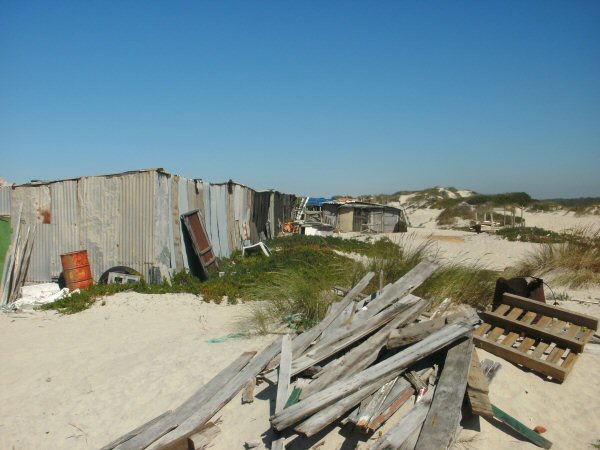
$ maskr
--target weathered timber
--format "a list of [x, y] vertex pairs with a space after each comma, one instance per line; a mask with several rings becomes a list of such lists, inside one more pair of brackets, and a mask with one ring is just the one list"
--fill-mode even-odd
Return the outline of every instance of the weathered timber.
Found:
[[[279, 369], [279, 376], [277, 385], [277, 389], [275, 411], [276, 413], [284, 409], [288, 398], [288, 394], [290, 383], [290, 378], [292, 358], [292, 354], [291, 341], [289, 335], [285, 335], [282, 340], [281, 355]], [[283, 450], [285, 439], [283, 436], [277, 436], [273, 441], [271, 447], [272, 450]]]
[[447, 449], [452, 443], [458, 425], [460, 421], [461, 407], [464, 398], [473, 347], [471, 336], [448, 350], [443, 369], [436, 388], [434, 397], [416, 445], [414, 450], [428, 450]]
[[367, 426], [372, 416], [378, 412], [396, 383], [397, 383], [400, 378], [396, 376], [395, 378], [386, 383], [379, 389], [375, 393], [367, 404], [361, 409], [356, 425], [363, 429]]
[[452, 324], [408, 348], [350, 377], [337, 381], [325, 389], [287, 408], [271, 417], [271, 422], [277, 430], [282, 430], [297, 422], [334, 403], [340, 399], [357, 391], [367, 383], [382, 379], [391, 379], [393, 375], [426, 356], [437, 351], [455, 341], [471, 331], [471, 327], [460, 324]]
[[256, 386], [256, 378], [251, 378], [248, 382], [244, 388], [242, 395], [242, 404], [251, 403], [254, 401], [254, 390]]
[[419, 429], [425, 420], [430, 409], [435, 388], [432, 387], [422, 399], [395, 425], [372, 446], [370, 450], [395, 450], [401, 447], [406, 440], [417, 430]]
[[[316, 413], [306, 420], [295, 427], [295, 431], [307, 437], [314, 435], [336, 420], [359, 403], [366, 397], [370, 395], [382, 387], [388, 380], [386, 379], [380, 379], [363, 387], [356, 392], [338, 400], [337, 402], [327, 407]], [[392, 373], [391, 377], [395, 377]]]
[[462, 321], [474, 324], [478, 323], [478, 319], [472, 318], [462, 312], [457, 312], [444, 317], [438, 317], [434, 319], [426, 320], [399, 328], [391, 331], [386, 346], [388, 349], [392, 349], [407, 345], [421, 340], [430, 334], [448, 324]]
[[390, 331], [404, 323], [414, 320], [420, 313], [428, 308], [431, 302], [424, 300], [420, 300], [410, 307], [396, 316], [393, 320], [365, 341], [352, 349], [340, 358], [340, 360], [327, 366], [319, 377], [307, 385], [300, 398], [305, 398], [329, 385], [334, 381], [357, 373], [371, 365], [377, 358], [381, 350], [387, 342]]
[[192, 435], [188, 439], [186, 450], [203, 450], [207, 448], [211, 445], [212, 441], [221, 431], [219, 427], [215, 424], [209, 423], [208, 426], [201, 431]]
[[[417, 393], [413, 386], [405, 379], [401, 378], [395, 385], [379, 412], [373, 415], [366, 428], [370, 431], [375, 431], [381, 426], [413, 395]], [[434, 372], [434, 368], [430, 368], [419, 371], [419, 376], [424, 382], [430, 378]]]
[[[295, 337], [292, 342], [292, 354], [294, 359], [302, 355], [309, 346], [320, 336], [323, 331], [329, 327], [348, 305], [350, 305], [355, 297], [366, 288], [368, 284], [375, 274], [373, 272], [369, 272], [349, 291], [341, 301], [333, 305], [329, 314], [320, 322], [312, 328]], [[275, 357], [268, 365], [266, 369], [270, 371], [264, 378], [270, 382], [274, 383], [276, 379], [276, 374], [274, 370], [279, 365], [279, 357]]]
[[[380, 328], [393, 319], [399, 312], [408, 308], [421, 299], [417, 297], [409, 295], [403, 299], [406, 303], [398, 303], [393, 305], [387, 310], [363, 323], [356, 323], [348, 328], [344, 327], [336, 331], [336, 333], [343, 333], [342, 338], [326, 345], [321, 344], [309, 354], [297, 359], [292, 362], [292, 375], [295, 375], [311, 367], [345, 349], [350, 345]], [[274, 374], [270, 372], [263, 377], [274, 383]]]
[[174, 412], [171, 410], [169, 410], [134, 429], [106, 445], [99, 450], [112, 450], [120, 444], [130, 439], [139, 434], [156, 423], [162, 420]]
[[536, 325], [529, 325], [517, 320], [512, 319], [505, 316], [501, 316], [492, 312], [482, 312], [481, 314], [487, 322], [503, 327], [506, 330], [512, 330], [518, 332], [522, 332], [529, 336], [532, 336], [552, 341], [578, 353], [582, 351], [585, 343], [570, 337], [553, 333]]
[[512, 348], [488, 341], [477, 336], [474, 336], [474, 341], [476, 346], [511, 362], [536, 371], [560, 381], [564, 381], [568, 373], [563, 367], [535, 358]]
[[521, 435], [536, 445], [545, 449], [549, 449], [552, 447], [552, 443], [519, 421], [492, 404], [492, 408], [494, 413], [494, 417], [506, 424]]
[[187, 400], [169, 415], [154, 423], [138, 433], [117, 447], [118, 450], [134, 450], [143, 449], [161, 437], [175, 428], [192, 415], [192, 413], [209, 400], [224, 387], [227, 383], [231, 379], [244, 368], [257, 352], [246, 352], [241, 355], [232, 363], [219, 373], [206, 384], [199, 389]]
[[430, 317], [431, 319], [435, 319], [437, 317], [442, 316], [444, 312], [448, 309], [451, 304], [452, 300], [449, 298], [445, 298], [437, 307], [433, 312]]
[[280, 353], [282, 338], [279, 338], [254, 358], [237, 374], [226, 383], [223, 388], [203, 404], [199, 405], [192, 415], [190, 416], [174, 430], [171, 431], [149, 446], [150, 449], [155, 450], [163, 449], [169, 444], [186, 439], [201, 427], [242, 389], [249, 379], [256, 376], [276, 355]]
[[598, 329], [598, 319], [594, 317], [544, 303], [515, 295], [507, 293], [503, 294], [503, 303], [524, 309], [530, 311], [532, 311], [556, 318], [568, 322], [596, 330]]
[[490, 400], [488, 395], [489, 391], [489, 384], [482, 370], [478, 356], [477, 351], [473, 349], [467, 384], [467, 396], [473, 413], [481, 416], [492, 417], [493, 413]]

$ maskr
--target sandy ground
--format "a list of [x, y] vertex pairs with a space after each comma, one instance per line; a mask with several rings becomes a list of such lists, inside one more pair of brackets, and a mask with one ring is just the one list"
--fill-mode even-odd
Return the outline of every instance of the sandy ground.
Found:
[[[95, 449], [165, 411], [176, 407], [243, 352], [263, 349], [276, 336], [237, 338], [221, 343], [208, 343], [208, 339], [244, 330], [249, 311], [247, 305], [218, 305], [205, 303], [193, 295], [147, 295], [123, 293], [106, 299], [105, 306], [99, 302], [87, 311], [71, 316], [62, 316], [53, 312], [29, 311], [0, 315], [0, 338], [4, 344], [0, 360], [2, 371], [0, 395], [0, 449]], [[480, 350], [480, 357], [500, 361], [503, 366], [491, 387], [491, 401], [529, 426], [544, 425], [549, 431], [544, 435], [554, 443], [553, 449], [587, 449], [600, 438], [600, 346], [588, 344], [564, 384], [553, 383]], [[513, 243], [491, 236], [431, 228], [411, 229], [410, 236], [395, 235], [393, 239], [411, 239], [414, 245], [431, 238], [443, 259], [480, 261], [492, 268], [502, 269], [528, 250], [532, 244]], [[242, 449], [246, 442], [258, 442], [260, 448], [269, 448], [271, 437], [268, 418], [274, 407], [275, 388], [264, 384], [258, 387], [255, 403], [242, 405], [239, 394], [219, 413], [222, 432], [214, 442], [214, 449]], [[483, 419], [477, 423], [467, 423], [456, 448], [487, 450], [498, 449], [534, 449], [533, 445]], [[321, 450], [345, 448], [368, 448], [374, 441], [333, 427], [311, 440], [288, 442], [288, 448], [306, 449], [324, 440]], [[589, 302], [600, 302], [600, 288], [567, 291], [572, 298]], [[600, 305], [564, 301], [561, 306], [600, 317]], [[391, 424], [401, 416], [397, 413]]]

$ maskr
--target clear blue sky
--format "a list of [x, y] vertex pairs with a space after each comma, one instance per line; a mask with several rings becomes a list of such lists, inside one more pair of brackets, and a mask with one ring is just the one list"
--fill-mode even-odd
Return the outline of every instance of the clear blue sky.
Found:
[[442, 185], [471, 188], [481, 192], [527, 191], [537, 197], [600, 196], [600, 1], [340, 1], [187, 1], [0, 1], [0, 176], [15, 182], [116, 172], [148, 167], [162, 167], [176, 174], [213, 181], [237, 180], [255, 187], [315, 195], [375, 193]]

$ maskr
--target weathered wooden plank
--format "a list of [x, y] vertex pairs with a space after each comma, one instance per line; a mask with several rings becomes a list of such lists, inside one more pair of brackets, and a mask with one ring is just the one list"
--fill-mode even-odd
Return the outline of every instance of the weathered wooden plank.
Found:
[[377, 414], [384, 402], [396, 383], [401, 378], [397, 377], [386, 383], [378, 390], [373, 395], [370, 400], [360, 412], [356, 425], [362, 428], [366, 428], [373, 415]]
[[545, 449], [549, 449], [552, 447], [552, 443], [519, 421], [503, 411], [494, 405], [492, 405], [494, 417], [506, 424], [521, 435], [536, 445]]
[[473, 350], [467, 384], [467, 395], [473, 413], [482, 416], [489, 417], [493, 417], [493, 413], [488, 395], [489, 389], [489, 384], [482, 370], [477, 352], [474, 348]]
[[242, 395], [242, 404], [251, 403], [254, 401], [254, 390], [256, 386], [256, 378], [251, 378], [248, 382], [244, 388]]
[[227, 383], [231, 379], [244, 368], [257, 352], [245, 352], [232, 363], [214, 377], [206, 384], [199, 389], [187, 400], [169, 415], [164, 417], [159, 421], [149, 426], [135, 436], [122, 443], [116, 448], [119, 450], [136, 450], [144, 448], [178, 426], [189, 417], [198, 407], [206, 402], [222, 389]]
[[421, 427], [427, 416], [431, 406], [435, 389], [433, 386], [422, 399], [395, 425], [372, 446], [370, 450], [395, 450], [401, 447], [406, 440], [417, 430]]
[[[372, 333], [383, 326], [390, 321], [401, 311], [408, 308], [421, 299], [417, 297], [409, 295], [403, 298], [408, 302], [394, 304], [387, 310], [378, 315], [371, 318], [365, 323], [356, 323], [344, 331], [342, 339], [326, 345], [321, 344], [307, 355], [303, 356], [292, 362], [292, 375], [295, 375], [311, 367], [343, 350], [355, 342]], [[273, 373], [264, 374], [265, 379], [273, 380]], [[344, 329], [336, 330], [336, 332], [341, 331]]]
[[[509, 333], [501, 343], [503, 345], [511, 347], [516, 341], [520, 337], [520, 333], [514, 331]], [[519, 322], [527, 325], [531, 324], [537, 315], [535, 312], [526, 312], [523, 318], [520, 319]]]
[[319, 391], [336, 380], [359, 372], [372, 364], [377, 358], [382, 348], [386, 345], [390, 331], [405, 323], [412, 321], [428, 308], [431, 302], [424, 300], [420, 300], [412, 306], [399, 314], [389, 323], [365, 341], [348, 352], [337, 361], [328, 365], [319, 377], [307, 385], [303, 390], [301, 398], [305, 398], [315, 392]]
[[[525, 353], [529, 352], [528, 351], [535, 342], [535, 339], [530, 337], [525, 337], [521, 343], [518, 348], [518, 351]], [[545, 329], [548, 324], [550, 323], [551, 319], [551, 318], [547, 316], [543, 316], [537, 323], [538, 326]]]
[[567, 372], [562, 368], [554, 364], [551, 364], [518, 351], [509, 347], [503, 346], [486, 340], [476, 336], [474, 338], [476, 346], [511, 362], [536, 371], [551, 377], [559, 381], [564, 381]]
[[483, 312], [480, 314], [484, 317], [486, 321], [502, 327], [506, 330], [511, 330], [519, 332], [523, 332], [530, 336], [533, 336], [542, 339], [550, 340], [567, 348], [569, 348], [577, 352], [582, 352], [584, 345], [582, 342], [570, 337], [553, 333], [536, 325], [529, 325], [511, 318], [498, 315], [492, 312]]
[[192, 435], [188, 439], [186, 450], [203, 450], [207, 448], [211, 445], [212, 441], [221, 431], [219, 427], [215, 424], [209, 423], [208, 426], [201, 431]]
[[261, 370], [280, 352], [282, 338], [279, 338], [248, 363], [239, 373], [229, 380], [223, 388], [203, 404], [199, 405], [198, 409], [174, 430], [168, 433], [148, 447], [154, 450], [164, 449], [169, 444], [186, 439], [202, 426], [240, 391], [250, 378], [256, 377]]
[[[324, 330], [328, 328], [343, 311], [347, 306], [351, 304], [354, 298], [365, 289], [375, 274], [373, 272], [369, 272], [349, 291], [341, 301], [332, 305], [332, 309], [328, 315], [320, 322], [312, 328], [295, 337], [292, 342], [292, 349], [293, 359], [297, 358], [304, 353], [307, 348], [319, 337]], [[267, 366], [267, 370], [271, 371], [268, 376], [263, 377], [267, 380], [274, 383], [277, 378], [277, 373], [273, 370], [279, 365], [279, 357], [275, 357]]]
[[112, 450], [120, 444], [128, 440], [141, 433], [146, 429], [159, 422], [174, 412], [170, 410], [154, 418], [140, 426], [134, 429], [106, 445], [99, 450]]
[[390, 332], [386, 348], [392, 349], [407, 345], [421, 340], [433, 332], [442, 328], [447, 324], [463, 321], [467, 323], [471, 323], [471, 319], [466, 314], [459, 312], [443, 317], [439, 317], [407, 325], [401, 328], [395, 329]]
[[592, 316], [574, 312], [570, 310], [551, 305], [512, 294], [504, 293], [503, 296], [503, 303], [522, 308], [529, 311], [533, 311], [565, 321], [596, 330], [598, 329], [598, 319]]
[[[288, 394], [290, 383], [290, 378], [292, 359], [292, 349], [291, 340], [289, 335], [285, 335], [282, 340], [281, 355], [279, 369], [279, 376], [277, 386], [275, 412], [279, 412], [284, 409], [288, 398]], [[283, 450], [285, 439], [283, 436], [278, 436], [272, 441], [271, 450]]]
[[461, 407], [465, 394], [473, 347], [472, 337], [469, 337], [448, 350], [443, 369], [435, 390], [432, 402], [416, 445], [414, 450], [428, 450], [445, 449], [450, 446], [454, 438], [456, 429], [460, 421]]
[[[368, 384], [356, 392], [340, 399], [335, 403], [319, 411], [306, 420], [295, 427], [294, 430], [304, 436], [309, 437], [317, 433], [336, 420], [361, 402], [366, 397], [372, 394], [379, 389], [389, 380], [386, 379], [381, 379]], [[392, 373], [391, 377], [395, 377]]]
[[382, 379], [391, 379], [392, 374], [397, 374], [398, 370], [404, 369], [424, 357], [448, 345], [471, 331], [471, 327], [460, 324], [452, 324], [427, 337], [423, 340], [353, 376], [338, 381], [321, 391], [296, 404], [289, 407], [271, 417], [271, 422], [277, 430], [282, 430], [297, 422], [334, 403], [338, 400], [357, 391], [367, 383]]

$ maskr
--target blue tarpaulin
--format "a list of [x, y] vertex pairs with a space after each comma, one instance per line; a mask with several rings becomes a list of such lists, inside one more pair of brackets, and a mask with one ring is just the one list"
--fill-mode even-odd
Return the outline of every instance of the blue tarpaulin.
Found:
[[319, 197], [320, 198], [314, 197], [310, 197], [307, 203], [308, 208], [309, 207], [316, 206], [322, 206], [323, 203], [336, 201], [335, 200], [331, 198], [327, 198]]

